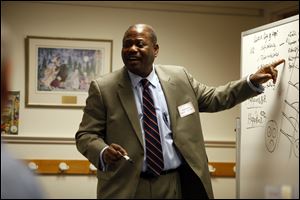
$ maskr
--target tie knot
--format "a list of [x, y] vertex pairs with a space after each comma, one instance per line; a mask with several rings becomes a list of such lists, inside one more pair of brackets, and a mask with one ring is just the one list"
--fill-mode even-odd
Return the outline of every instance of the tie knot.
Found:
[[149, 81], [146, 79], [142, 79], [141, 82], [143, 86], [143, 88], [147, 88], [149, 85]]

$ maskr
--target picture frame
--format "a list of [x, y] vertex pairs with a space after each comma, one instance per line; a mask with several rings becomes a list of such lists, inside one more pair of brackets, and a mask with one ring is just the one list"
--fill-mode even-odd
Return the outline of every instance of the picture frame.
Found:
[[112, 40], [92, 39], [70, 38], [49, 37], [31, 36], [27, 36], [25, 39], [25, 52], [26, 62], [25, 107], [41, 107], [64, 108], [84, 108], [90, 83], [93, 80], [104, 74], [110, 73], [112, 70]]
[[7, 101], [6, 99], [4, 106], [3, 104], [3, 109], [1, 112], [1, 135], [18, 135], [19, 125], [19, 120], [20, 100], [20, 91], [8, 91], [7, 94]]

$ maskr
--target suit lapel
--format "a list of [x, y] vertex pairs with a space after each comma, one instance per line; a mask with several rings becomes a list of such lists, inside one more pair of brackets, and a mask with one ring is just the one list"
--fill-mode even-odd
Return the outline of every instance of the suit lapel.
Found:
[[118, 95], [120, 99], [122, 106], [125, 111], [138, 138], [143, 148], [143, 140], [142, 133], [139, 120], [138, 118], [138, 114], [135, 102], [134, 95], [132, 90], [132, 86], [128, 73], [124, 67], [122, 71], [122, 76], [120, 81], [119, 82], [119, 86]]
[[160, 81], [165, 97], [167, 104], [170, 117], [171, 125], [171, 129], [173, 133], [173, 138], [175, 133], [175, 131], [174, 133], [176, 122], [176, 118], [177, 110], [176, 105], [177, 105], [176, 101], [178, 94], [177, 96], [176, 89], [176, 84], [169, 75], [158, 66], [155, 69]]

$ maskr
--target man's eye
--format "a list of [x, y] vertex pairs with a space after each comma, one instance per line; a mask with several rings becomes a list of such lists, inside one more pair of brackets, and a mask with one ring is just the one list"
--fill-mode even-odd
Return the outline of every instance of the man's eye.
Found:
[[139, 42], [138, 41], [137, 46], [141, 48], [145, 46], [144, 42]]
[[124, 43], [123, 46], [123, 48], [129, 48], [130, 46], [130, 44], [128, 43]]

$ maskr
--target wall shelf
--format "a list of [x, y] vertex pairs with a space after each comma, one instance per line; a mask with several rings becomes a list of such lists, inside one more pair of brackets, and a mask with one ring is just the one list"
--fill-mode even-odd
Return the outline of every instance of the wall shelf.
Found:
[[[27, 163], [29, 168], [38, 174], [45, 175], [57, 175], [61, 174], [66, 175], [95, 175], [97, 170], [89, 161], [85, 160], [46, 160], [28, 159], [23, 162]], [[210, 172], [212, 177], [235, 177], [235, 163], [227, 162], [210, 162], [209, 164]]]

